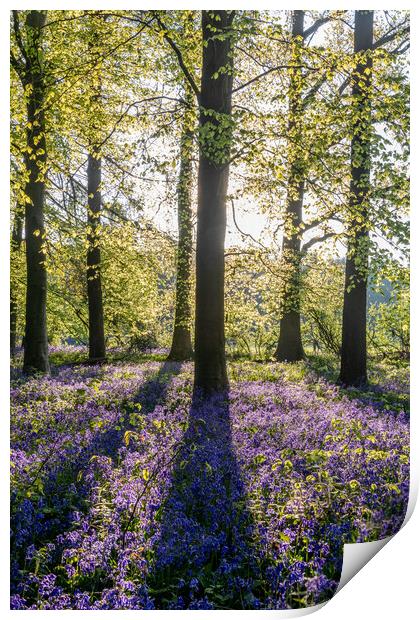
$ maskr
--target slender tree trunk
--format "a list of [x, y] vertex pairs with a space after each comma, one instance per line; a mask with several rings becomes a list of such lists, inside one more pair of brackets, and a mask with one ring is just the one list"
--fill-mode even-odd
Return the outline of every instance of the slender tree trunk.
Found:
[[[192, 164], [193, 132], [194, 119], [190, 106], [185, 111], [181, 140], [180, 157], [180, 168], [177, 191], [178, 199], [178, 228], [179, 236], [178, 240], [175, 315], [172, 344], [168, 359], [179, 361], [191, 359], [193, 352], [191, 338], [191, 306], [193, 231], [191, 202], [192, 196], [193, 169]], [[189, 105], [193, 105], [192, 97], [187, 95]]]
[[[10, 356], [13, 357], [16, 351], [17, 309], [17, 296], [12, 284], [11, 283], [10, 292]], [[18, 207], [15, 216], [13, 226], [11, 244], [11, 252], [12, 256], [18, 254], [20, 251], [22, 243], [23, 223], [23, 211]]]
[[300, 67], [304, 28], [304, 10], [294, 10], [292, 21], [292, 65], [289, 89], [289, 119], [288, 123], [289, 157], [289, 177], [286, 207], [284, 233], [282, 247], [281, 270], [282, 276], [280, 333], [275, 356], [278, 361], [286, 361], [293, 362], [303, 359], [304, 355], [301, 334], [300, 304], [301, 240], [301, 229], [304, 192], [304, 164], [301, 151], [302, 111], [302, 71]]
[[87, 171], [88, 181], [88, 231], [87, 238], [88, 242], [87, 257], [87, 284], [89, 327], [89, 361], [94, 362], [104, 361], [106, 353], [105, 344], [102, 288], [100, 268], [101, 262], [101, 255], [99, 243], [99, 231], [101, 208], [101, 157], [94, 148], [93, 153], [88, 155], [88, 167]]
[[47, 282], [45, 243], [44, 212], [45, 198], [46, 149], [44, 105], [45, 90], [42, 60], [41, 38], [42, 28], [46, 19], [46, 12], [30, 11], [27, 17], [28, 42], [25, 81], [28, 86], [27, 105], [27, 151], [24, 156], [28, 177], [25, 191], [28, 201], [25, 206], [25, 229], [27, 276], [26, 301], [25, 343], [23, 368], [24, 372], [49, 372], [46, 314]]
[[200, 103], [200, 153], [198, 179], [198, 212], [197, 235], [196, 278], [195, 357], [195, 387], [207, 393], [226, 389], [228, 385], [226, 366], [224, 322], [224, 246], [226, 227], [226, 199], [228, 183], [232, 123], [231, 104], [233, 73], [233, 46], [230, 32], [234, 15], [234, 11], [202, 11], [203, 52]]
[[89, 55], [94, 63], [95, 68], [90, 77], [91, 83], [90, 112], [90, 121], [88, 129], [89, 141], [89, 147], [87, 171], [87, 186], [88, 197], [87, 220], [87, 249], [86, 266], [88, 309], [89, 339], [89, 363], [99, 363], [105, 360], [106, 355], [104, 321], [102, 286], [101, 273], [100, 224], [102, 200], [101, 190], [102, 174], [101, 143], [102, 128], [101, 121], [103, 108], [101, 71], [102, 65], [98, 58], [98, 34], [97, 25], [95, 19], [89, 25], [89, 34], [88, 45]]
[[[352, 80], [353, 84], [352, 94], [353, 98], [353, 136], [351, 146], [351, 178], [349, 208], [349, 222], [344, 294], [340, 382], [346, 385], [359, 385], [367, 382], [366, 317], [369, 236], [368, 225], [368, 206], [370, 183], [370, 139], [372, 127], [371, 110], [371, 79], [372, 57], [370, 53], [362, 54], [354, 71]], [[355, 11], [354, 52], [359, 53], [371, 50], [373, 42], [373, 11]]]

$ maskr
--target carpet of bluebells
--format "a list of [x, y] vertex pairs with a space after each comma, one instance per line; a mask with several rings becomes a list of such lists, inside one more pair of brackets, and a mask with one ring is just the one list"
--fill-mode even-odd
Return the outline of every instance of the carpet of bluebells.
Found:
[[192, 366], [148, 359], [138, 363], [120, 361], [101, 366], [57, 365], [49, 377], [24, 378], [16, 371], [12, 374], [11, 457], [11, 605], [12, 609], [277, 609], [303, 607], [331, 598], [340, 579], [343, 543], [374, 540], [397, 532], [404, 518], [409, 486], [409, 431], [407, 407], [386, 394], [407, 394], [406, 386], [393, 380], [364, 394], [343, 390], [299, 364], [291, 373], [285, 364], [230, 363], [230, 392], [207, 400], [192, 397]]

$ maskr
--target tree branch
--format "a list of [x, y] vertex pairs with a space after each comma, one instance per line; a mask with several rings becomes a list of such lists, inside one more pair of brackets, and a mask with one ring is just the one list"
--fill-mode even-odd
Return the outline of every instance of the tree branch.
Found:
[[331, 21], [332, 17], [333, 16], [329, 15], [328, 16], [321, 18], [317, 20], [308, 28], [303, 32], [303, 39], [305, 40], [311, 35], [315, 33], [321, 26], [330, 21]]
[[258, 75], [241, 85], [233, 89], [232, 94], [239, 91], [258, 80], [275, 71], [285, 69], [299, 69], [306, 68], [312, 71], [317, 71], [317, 69], [305, 66], [306, 65], [279, 65], [269, 69]]
[[170, 46], [174, 52], [177, 58], [180, 67], [192, 89], [197, 99], [198, 103], [200, 102], [200, 91], [192, 75], [188, 69], [183, 59], [182, 54], [180, 50], [172, 38], [169, 36], [168, 31], [156, 11], [152, 11], [152, 15], [153, 14], [160, 28], [163, 33], [164, 38]]
[[304, 110], [307, 107], [311, 100], [316, 94], [327, 80], [327, 76], [325, 72], [320, 78], [308, 92], [303, 98], [302, 104]]
[[12, 13], [13, 17], [13, 27], [16, 40], [17, 44], [22, 55], [26, 62], [28, 62], [28, 56], [22, 39], [21, 34], [19, 23], [19, 11], [13, 9]]
[[162, 96], [156, 96], [145, 98], [127, 105], [125, 111], [123, 111], [114, 124], [114, 126], [110, 132], [110, 133], [95, 147], [99, 149], [110, 139], [117, 129], [119, 124], [121, 123], [131, 109], [131, 108], [139, 106], [140, 104], [147, 103], [153, 101], [165, 99], [166, 100], [175, 101], [184, 105], [188, 106], [188, 103], [183, 99], [166, 96], [160, 95]]
[[10, 58], [11, 64], [21, 81], [23, 81], [24, 73], [24, 67], [22, 63], [17, 59], [13, 53], [12, 49], [10, 52]]
[[241, 230], [236, 220], [236, 216], [234, 202], [233, 198], [230, 198], [232, 208], [232, 212], [233, 220], [235, 226], [242, 236], [250, 238], [253, 242], [260, 246], [267, 252], [267, 248], [258, 240], [253, 237], [250, 233], [246, 233]]
[[317, 236], [312, 238], [302, 245], [301, 250], [302, 254], [306, 254], [310, 247], [311, 247], [316, 244], [321, 243], [325, 241], [330, 238], [342, 236], [340, 235], [342, 234], [335, 231], [330, 231], [323, 234], [324, 235]]
[[402, 30], [396, 30], [392, 31], [385, 35], [384, 35], [373, 44], [372, 49], [376, 49], [395, 39], [398, 35], [402, 35], [402, 36], [410, 33], [410, 26], [408, 25]]
[[[379, 39], [373, 44], [372, 49], [375, 50], [389, 42], [393, 40], [399, 35], [404, 35], [410, 33], [410, 27], [408, 24], [402, 31], [393, 29], [393, 30]], [[338, 90], [340, 97], [351, 82], [351, 76], [348, 76], [342, 83]], [[404, 48], [399, 52], [398, 47], [390, 53], [394, 54], [403, 53], [408, 48]]]

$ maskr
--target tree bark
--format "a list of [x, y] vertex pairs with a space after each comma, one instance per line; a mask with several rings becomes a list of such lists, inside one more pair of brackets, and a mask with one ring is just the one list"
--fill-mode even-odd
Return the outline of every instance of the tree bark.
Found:
[[[13, 358], [16, 352], [17, 308], [17, 296], [12, 284], [11, 283], [10, 292], [10, 356]], [[12, 232], [11, 247], [11, 252], [12, 256], [18, 254], [20, 251], [22, 243], [23, 223], [23, 212], [18, 205], [15, 215]]]
[[174, 328], [171, 348], [168, 358], [169, 360], [180, 361], [191, 359], [193, 355], [193, 351], [191, 339], [191, 301], [193, 237], [192, 210], [192, 193], [193, 173], [192, 158], [194, 119], [192, 110], [193, 100], [192, 96], [188, 96], [189, 88], [186, 95], [189, 105], [185, 111], [182, 130], [180, 154], [180, 168], [177, 191], [178, 203], [178, 234], [176, 289]]
[[87, 171], [88, 181], [88, 207], [87, 222], [88, 226], [87, 239], [88, 243], [87, 256], [87, 285], [88, 307], [89, 337], [89, 361], [93, 363], [103, 361], [106, 355], [105, 344], [102, 288], [100, 268], [101, 262], [101, 255], [99, 243], [99, 231], [101, 208], [101, 159], [99, 154], [94, 148], [92, 154], [88, 154], [88, 167]]
[[200, 97], [200, 126], [199, 131], [200, 151], [198, 181], [198, 210], [197, 233], [195, 345], [195, 388], [207, 393], [225, 390], [228, 385], [225, 350], [224, 315], [224, 246], [226, 227], [226, 200], [229, 172], [229, 163], [232, 125], [231, 106], [233, 74], [233, 49], [231, 29], [235, 11], [202, 11], [203, 52]]
[[[353, 134], [351, 146], [351, 177], [349, 207], [349, 221], [344, 294], [342, 332], [341, 367], [339, 380], [346, 385], [361, 385], [367, 382], [366, 319], [369, 235], [368, 224], [368, 206], [370, 183], [370, 139], [372, 127], [371, 110], [371, 79], [372, 57], [370, 53], [361, 55], [352, 77], [353, 117]], [[355, 11], [354, 53], [368, 52], [373, 47], [373, 11]]]
[[46, 19], [46, 12], [38, 11], [29, 11], [27, 18], [27, 59], [24, 79], [27, 95], [27, 150], [25, 154], [25, 162], [28, 178], [25, 189], [27, 200], [25, 207], [25, 230], [27, 275], [25, 337], [23, 370], [28, 373], [49, 371], [46, 312], [47, 282], [44, 217], [46, 164], [47, 160], [46, 147], [44, 104], [45, 90], [41, 43], [42, 29]]
[[303, 359], [304, 355], [301, 334], [300, 299], [301, 245], [301, 230], [304, 189], [304, 163], [300, 146], [302, 127], [302, 71], [300, 67], [304, 28], [304, 10], [294, 10], [292, 21], [292, 65], [289, 88], [289, 114], [288, 126], [289, 156], [289, 173], [285, 220], [282, 248], [281, 269], [282, 277], [280, 311], [280, 333], [275, 356], [278, 361], [286, 361], [293, 362]]
[[[88, 133], [88, 145], [87, 186], [88, 199], [87, 210], [87, 245], [86, 268], [88, 308], [89, 342], [89, 363], [99, 363], [104, 362], [106, 355], [102, 286], [101, 271], [100, 224], [102, 201], [101, 186], [102, 178], [101, 137], [102, 131], [101, 120], [103, 108], [101, 71], [102, 65], [98, 58], [98, 28], [95, 18], [89, 25], [88, 51], [95, 68], [90, 77], [90, 86], [91, 90]], [[103, 21], [100, 16], [98, 21]]]

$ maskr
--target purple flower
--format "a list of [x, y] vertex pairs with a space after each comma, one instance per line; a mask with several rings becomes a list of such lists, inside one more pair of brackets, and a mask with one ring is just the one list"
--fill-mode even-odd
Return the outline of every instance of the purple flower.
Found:
[[124, 363], [94, 367], [59, 368], [53, 376], [18, 380], [12, 387], [12, 609], [205, 609], [233, 607], [279, 609], [315, 604], [331, 597], [340, 577], [343, 543], [374, 540], [396, 532], [404, 519], [409, 489], [409, 429], [406, 416], [342, 394], [336, 386], [310, 376], [299, 384], [288, 381], [280, 364], [232, 366], [231, 393], [192, 401], [192, 366], [146, 362], [140, 365]]

